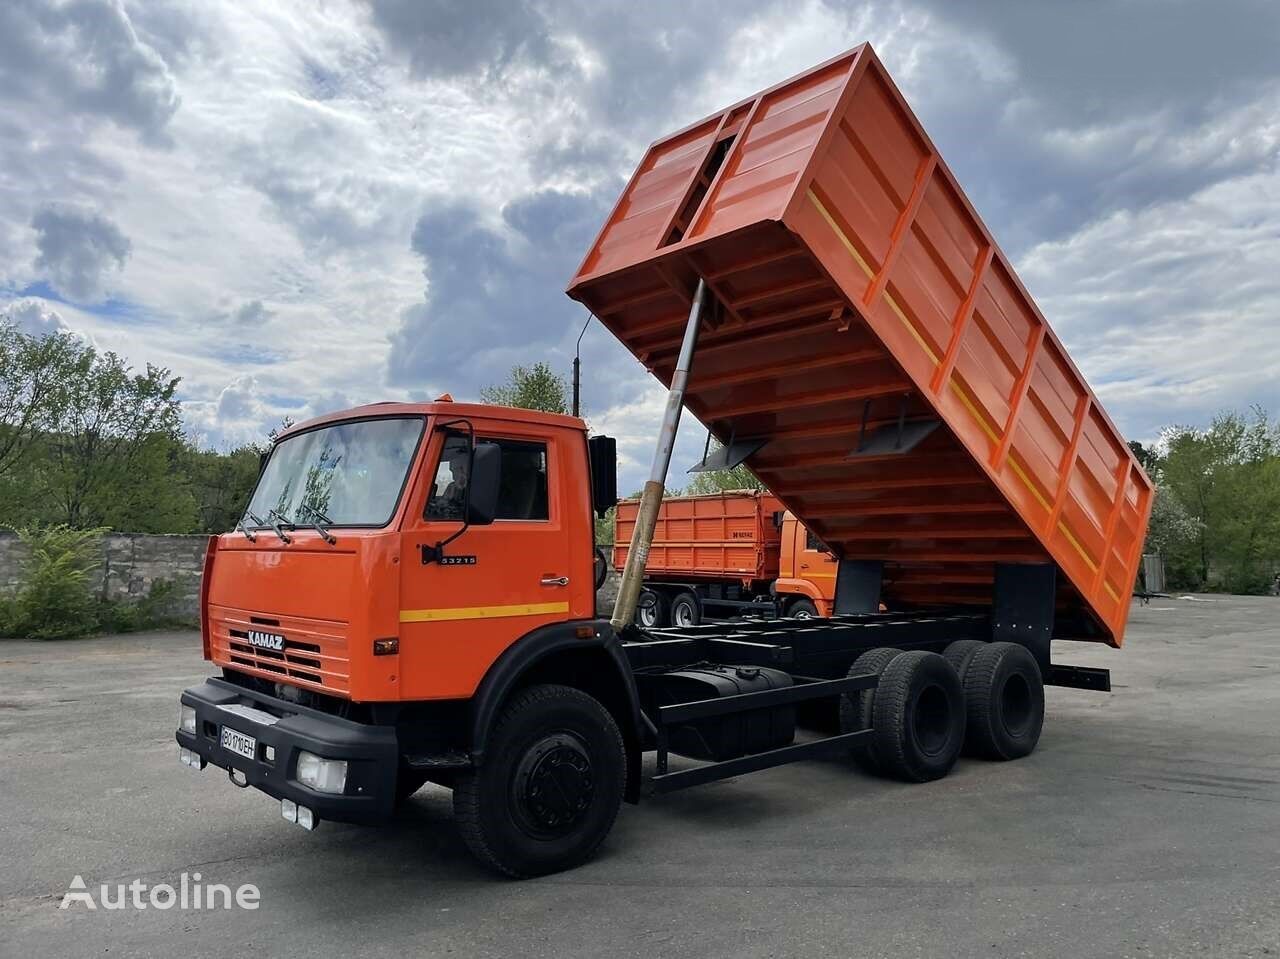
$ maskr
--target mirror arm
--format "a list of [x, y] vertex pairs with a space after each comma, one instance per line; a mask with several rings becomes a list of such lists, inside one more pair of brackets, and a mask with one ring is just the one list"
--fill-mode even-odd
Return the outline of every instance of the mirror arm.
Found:
[[473, 424], [465, 417], [440, 423], [435, 429], [446, 430], [459, 425], [464, 426], [468, 437], [468, 479], [463, 507], [463, 514], [460, 528], [448, 537], [434, 545], [422, 544], [421, 549], [423, 566], [443, 559], [445, 547], [460, 537], [469, 527], [470, 504], [472, 484], [469, 479], [473, 474], [475, 450], [475, 436]]

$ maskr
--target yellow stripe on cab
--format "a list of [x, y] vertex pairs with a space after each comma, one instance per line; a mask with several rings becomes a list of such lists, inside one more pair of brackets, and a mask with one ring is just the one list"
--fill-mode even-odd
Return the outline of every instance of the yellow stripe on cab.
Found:
[[400, 610], [400, 623], [430, 622], [526, 616], [562, 613], [569, 613], [569, 602], [562, 601], [549, 603], [429, 609]]

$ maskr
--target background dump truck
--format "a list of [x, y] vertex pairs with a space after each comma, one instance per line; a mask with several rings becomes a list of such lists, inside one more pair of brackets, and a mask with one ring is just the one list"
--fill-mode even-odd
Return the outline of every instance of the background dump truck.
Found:
[[[829, 549], [790, 514], [777, 498], [766, 492], [744, 490], [663, 498], [645, 568], [644, 585], [636, 607], [636, 622], [643, 627], [693, 626], [707, 620], [747, 616], [812, 618], [831, 615], [837, 562]], [[624, 569], [639, 508], [639, 499], [620, 500], [616, 511], [613, 563], [617, 570]]]
[[[1035, 749], [1043, 720], [1045, 683], [1108, 690], [1108, 672], [1052, 663], [1050, 640], [1067, 636], [1120, 646], [1153, 489], [869, 47], [863, 46], [661, 140], [650, 148], [568, 288], [671, 390], [611, 620], [594, 616], [593, 517], [617, 503], [613, 444], [573, 417], [449, 401], [365, 406], [297, 425], [277, 438], [238, 530], [211, 539], [202, 585], [203, 652], [221, 673], [182, 693], [177, 739], [185, 766], [225, 768], [232, 781], [278, 799], [282, 818], [312, 830], [322, 819], [374, 823], [427, 780], [451, 788], [460, 835], [480, 860], [511, 876], [537, 875], [583, 862], [607, 836], [622, 802], [817, 756], [852, 753], [865, 768], [916, 783], [945, 777], [961, 753], [1008, 761]], [[837, 565], [832, 616], [645, 629], [632, 624], [680, 413], [686, 404], [723, 444], [701, 467], [747, 466], [830, 548]], [[839, 732], [797, 736], [796, 712], [838, 705]]]

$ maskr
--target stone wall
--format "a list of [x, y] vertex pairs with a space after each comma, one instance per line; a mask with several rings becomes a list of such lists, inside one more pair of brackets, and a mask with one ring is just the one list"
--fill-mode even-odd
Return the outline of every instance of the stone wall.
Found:
[[[199, 584], [208, 536], [202, 535], [107, 534], [102, 541], [102, 557], [92, 579], [94, 592], [109, 599], [133, 602], [148, 595], [156, 580], [173, 581], [177, 593], [170, 611], [179, 617], [194, 619], [198, 616]], [[0, 591], [9, 592], [16, 588], [21, 581], [28, 554], [26, 546], [12, 533], [0, 532]]]
[[596, 601], [597, 615], [607, 617], [612, 615], [620, 583], [620, 574], [615, 570], [611, 568], [597, 593]]

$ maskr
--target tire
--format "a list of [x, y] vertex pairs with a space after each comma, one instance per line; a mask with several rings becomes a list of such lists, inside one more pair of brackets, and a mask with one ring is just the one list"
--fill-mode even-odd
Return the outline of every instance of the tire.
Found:
[[638, 598], [635, 616], [635, 622], [643, 628], [653, 629], [668, 626], [668, 612], [665, 597], [658, 591], [646, 588], [641, 590]]
[[949, 644], [943, 653], [943, 657], [952, 665], [963, 684], [966, 669], [974, 653], [989, 644], [978, 640], [958, 640]]
[[488, 741], [483, 766], [460, 775], [453, 791], [454, 812], [462, 838], [475, 857], [494, 870], [515, 878], [538, 876], [574, 867], [592, 855], [611, 830], [623, 797], [626, 766], [622, 736], [612, 716], [597, 700], [574, 688], [557, 685], [535, 685], [517, 693], [504, 708]]
[[997, 760], [1012, 760], [1028, 755], [1035, 749], [1043, 727], [1044, 709], [1044, 688], [1038, 665], [1030, 652], [1024, 647], [1015, 643], [999, 642], [987, 645], [970, 659], [964, 680], [968, 727], [965, 750], [975, 756]]
[[671, 622], [673, 626], [678, 627], [698, 626], [701, 622], [701, 610], [700, 605], [694, 593], [689, 591], [683, 591], [676, 595], [671, 604]]
[[902, 653], [885, 667], [874, 702], [873, 749], [883, 774], [908, 782], [924, 782], [936, 780], [948, 774], [954, 766], [964, 745], [966, 717], [964, 692], [954, 668], [939, 654], [918, 650]]
[[811, 599], [801, 598], [794, 601], [791, 605], [788, 611], [788, 616], [799, 619], [811, 619], [818, 617], [818, 611], [816, 606]]
[[[873, 708], [877, 691], [874, 687], [841, 696], [839, 714], [841, 734], [873, 727]], [[870, 674], [880, 676], [887, 665], [903, 651], [893, 648], [884, 647], [868, 650], [860, 655], [851, 666], [846, 675], [850, 676]], [[868, 772], [877, 772], [879, 768], [874, 751], [873, 737], [864, 737], [861, 744], [854, 747], [852, 754], [858, 765]]]

